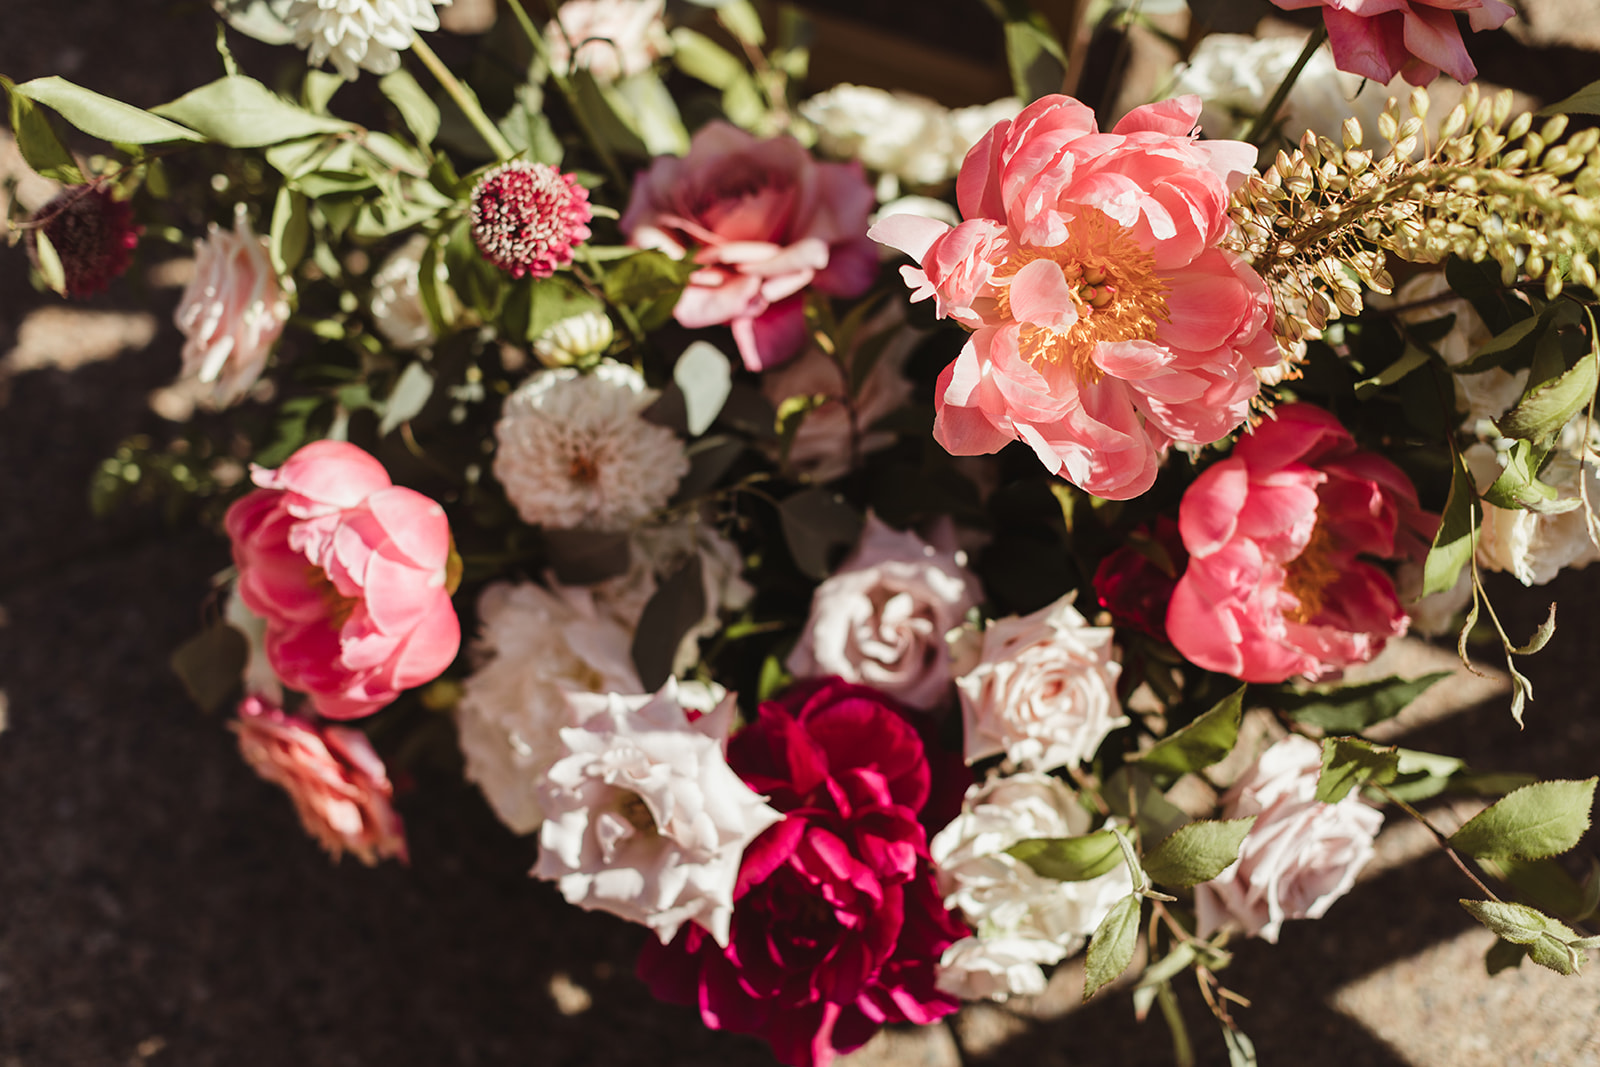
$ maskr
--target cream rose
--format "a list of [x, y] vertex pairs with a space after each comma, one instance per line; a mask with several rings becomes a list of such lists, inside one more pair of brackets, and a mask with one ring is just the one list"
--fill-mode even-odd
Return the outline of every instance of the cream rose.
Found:
[[1374, 855], [1373, 840], [1383, 821], [1382, 813], [1363, 802], [1356, 790], [1334, 805], [1317, 801], [1315, 794], [1321, 767], [1321, 747], [1305, 737], [1290, 736], [1268, 748], [1223, 797], [1221, 819], [1237, 819], [1253, 815], [1258, 818], [1244, 841], [1238, 859], [1218, 877], [1195, 888], [1199, 937], [1204, 938], [1227, 924], [1238, 927], [1245, 935], [1276, 943], [1284, 920], [1321, 917], [1333, 903], [1349, 891], [1358, 873]]

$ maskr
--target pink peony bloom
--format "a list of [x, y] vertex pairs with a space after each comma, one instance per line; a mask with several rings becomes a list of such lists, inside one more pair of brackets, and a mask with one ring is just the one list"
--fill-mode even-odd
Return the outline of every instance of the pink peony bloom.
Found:
[[1438, 519], [1420, 510], [1410, 479], [1389, 461], [1360, 449], [1331, 414], [1306, 404], [1288, 404], [1238, 442], [1231, 456], [1207, 469], [1187, 490], [1180, 505], [1179, 527], [1191, 560], [1172, 594], [1165, 624], [1169, 640], [1190, 662], [1250, 682], [1277, 683], [1298, 675], [1314, 679], [1336, 676], [1347, 666], [1370, 661], [1389, 639], [1405, 633], [1409, 622], [1388, 572], [1363, 558], [1421, 560]]
[[1229, 192], [1252, 168], [1257, 150], [1240, 142], [1196, 140], [1200, 99], [1190, 96], [1136, 108], [1108, 134], [1098, 131], [1092, 111], [1074, 99], [1047, 95], [994, 129], [967, 154], [956, 187], [964, 221], [956, 227], [913, 215], [890, 215], [872, 228], [873, 238], [909, 253], [921, 266], [901, 269], [917, 300], [935, 297], [938, 312], [975, 331], [937, 383], [935, 438], [954, 455], [994, 453], [1014, 439], [1028, 443], [1049, 470], [1102, 497], [1126, 500], [1149, 489], [1167, 444], [1216, 441], [1240, 426], [1259, 387], [1254, 368], [1274, 365], [1281, 356], [1269, 328], [1272, 301], [1263, 282], [1239, 257], [1215, 247], [1229, 228]]
[[385, 858], [408, 859], [403, 823], [391, 804], [393, 791], [384, 765], [363, 733], [353, 729], [318, 725], [296, 715], [290, 715], [255, 695], [244, 699], [233, 726], [244, 758], [262, 778], [282, 787], [291, 797], [305, 830], [337, 860], [346, 850], [370, 867]]
[[1385, 84], [1399, 74], [1413, 85], [1427, 85], [1442, 71], [1461, 83], [1471, 82], [1478, 74], [1469, 56], [1455, 18], [1455, 12], [1465, 13], [1473, 32], [1497, 29], [1516, 13], [1513, 8], [1500, 0], [1271, 0], [1278, 7], [1287, 11], [1321, 6], [1337, 68]]
[[1305, 737], [1291, 736], [1269, 747], [1224, 796], [1221, 819], [1258, 817], [1242, 845], [1238, 859], [1217, 878], [1195, 887], [1198, 933], [1204, 939], [1226, 924], [1275, 944], [1285, 919], [1320, 918], [1332, 904], [1350, 890], [1358, 873], [1374, 857], [1373, 841], [1383, 821], [1383, 814], [1365, 803], [1356, 789], [1334, 805], [1316, 800], [1316, 788], [1322, 765], [1321, 747]]
[[182, 353], [183, 376], [210, 387], [201, 403], [218, 409], [241, 401], [263, 372], [272, 349], [290, 315], [290, 307], [269, 256], [267, 242], [254, 232], [241, 205], [231, 232], [212, 225], [205, 241], [195, 241], [195, 275], [187, 287], [174, 314], [175, 323], [186, 338]]
[[433, 679], [454, 660], [460, 641], [459, 623], [450, 600], [451, 540], [446, 517], [437, 503], [412, 490], [393, 486], [381, 463], [358, 448], [345, 442], [318, 441], [301, 448], [276, 471], [254, 468], [255, 490], [231, 505], [225, 520], [239, 574], [237, 593], [247, 607], [266, 622], [265, 651], [273, 670], [286, 686], [308, 693], [319, 714], [347, 720], [371, 714], [394, 700], [402, 691]]
[[638, 963], [639, 974], [663, 1001], [697, 1005], [707, 1027], [756, 1034], [770, 1043], [779, 1061], [799, 1067], [825, 1067], [837, 1053], [859, 1047], [887, 1022], [931, 1023], [957, 1009], [957, 1000], [936, 989], [937, 965], [945, 948], [969, 931], [942, 903], [919, 812], [940, 807], [923, 744], [910, 724], [880, 693], [833, 679], [799, 686], [761, 708], [759, 719], [730, 740], [727, 760], [744, 781], [786, 816], [747, 848], [739, 874], [729, 946], [722, 948], [699, 926], [689, 926], [667, 947], [648, 941]]
[[719, 120], [697, 130], [686, 157], [658, 157], [636, 182], [620, 228], [635, 246], [661, 250], [676, 259], [690, 254], [701, 268], [692, 275], [674, 310], [678, 323], [691, 329], [729, 323], [746, 368], [759, 371], [795, 356], [805, 342], [804, 293], [808, 288], [831, 296], [856, 297], [870, 286], [878, 270], [877, 252], [865, 233], [875, 197], [858, 164], [817, 163], [793, 137], [759, 138]]
[[486, 172], [479, 180], [471, 196], [471, 234], [482, 256], [514, 278], [546, 278], [572, 262], [574, 248], [590, 238], [592, 213], [587, 191], [574, 177], [545, 164], [513, 159]]

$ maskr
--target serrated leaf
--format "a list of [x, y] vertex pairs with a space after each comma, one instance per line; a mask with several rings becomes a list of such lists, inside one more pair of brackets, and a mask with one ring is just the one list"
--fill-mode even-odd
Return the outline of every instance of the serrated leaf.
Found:
[[1538, 117], [1560, 114], [1600, 114], [1600, 82], [1594, 82], [1584, 87], [1568, 97], [1547, 106], [1535, 113]]
[[219, 621], [188, 640], [172, 653], [170, 665], [195, 703], [206, 713], [214, 712], [240, 684], [249, 651], [245, 636], [227, 623]]
[[1115, 834], [1107, 829], [1066, 838], [1036, 838], [1020, 841], [1006, 850], [1008, 854], [1025, 863], [1041, 876], [1065, 882], [1085, 881], [1105, 875], [1124, 863], [1121, 847]]
[[422, 361], [414, 361], [405, 367], [383, 405], [383, 415], [379, 425], [379, 435], [386, 435], [418, 414], [426, 405], [433, 393], [435, 382], [434, 376]]
[[841, 547], [854, 544], [862, 528], [862, 518], [842, 497], [819, 488], [811, 488], [796, 493], [784, 499], [778, 508], [785, 539], [796, 565], [805, 576], [821, 581], [830, 573], [834, 554]]
[[1594, 871], [1600, 870], [1600, 864], [1591, 858], [1591, 876], [1587, 884], [1579, 883], [1556, 859], [1522, 860], [1508, 857], [1486, 858], [1477, 860], [1484, 869], [1516, 890], [1519, 897], [1544, 912], [1572, 922], [1583, 921], [1600, 901], [1600, 881], [1593, 877]]
[[1583, 504], [1580, 498], [1561, 499], [1558, 491], [1536, 477], [1549, 453], [1549, 449], [1539, 448], [1526, 440], [1516, 440], [1501, 456], [1505, 465], [1501, 473], [1482, 496], [1484, 500], [1498, 507], [1509, 510], [1523, 509], [1545, 514], [1557, 514], [1573, 510]]
[[1153, 881], [1166, 886], [1187, 887], [1215, 878], [1237, 859], [1242, 843], [1255, 821], [1255, 816], [1235, 820], [1194, 822], [1182, 827], [1144, 856], [1142, 865]]
[[1354, 788], [1368, 783], [1383, 784], [1393, 780], [1398, 770], [1398, 751], [1392, 747], [1379, 747], [1358, 738], [1336, 737], [1322, 741], [1322, 770], [1318, 779], [1316, 799], [1325, 803], [1338, 803]]
[[407, 70], [400, 68], [380, 78], [379, 89], [399, 112], [404, 123], [422, 146], [430, 145], [438, 135], [441, 119], [440, 108]]
[[1515, 790], [1464, 824], [1449, 840], [1451, 846], [1470, 855], [1494, 858], [1539, 859], [1565, 852], [1575, 846], [1589, 827], [1597, 777], [1580, 781], [1566, 780], [1540, 782]]
[[1430, 673], [1415, 679], [1392, 677], [1373, 682], [1354, 685], [1316, 687], [1304, 693], [1287, 693], [1273, 699], [1273, 704], [1300, 723], [1332, 733], [1353, 734], [1396, 716], [1436, 683], [1451, 676], [1451, 671]]
[[1580, 972], [1583, 958], [1576, 947], [1549, 934], [1543, 934], [1528, 946], [1530, 959], [1537, 964], [1563, 975], [1569, 976]]
[[1474, 548], [1477, 517], [1481, 512], [1472, 476], [1458, 455], [1453, 461], [1451, 485], [1446, 505], [1432, 545], [1424, 563], [1424, 577], [1421, 597], [1453, 589], [1462, 570], [1471, 558]]
[[1509, 648], [1510, 653], [1518, 655], [1532, 655], [1543, 649], [1555, 632], [1556, 622], [1556, 602], [1551, 602], [1546, 620], [1540, 625], [1528, 642], [1521, 646]]
[[1159, 741], [1137, 758], [1137, 765], [1159, 781], [1172, 780], [1218, 762], [1227, 756], [1237, 741], [1243, 706], [1241, 702], [1246, 688], [1242, 686], [1191, 723]]
[[714, 345], [701, 339], [691, 343], [680, 355], [674, 366], [672, 378], [682, 391], [686, 407], [687, 424], [690, 435], [698, 437], [715, 421], [731, 391], [732, 373], [727, 356]]
[[1572, 418], [1586, 407], [1594, 396], [1597, 382], [1597, 359], [1586, 356], [1560, 375], [1529, 388], [1511, 411], [1496, 421], [1496, 429], [1503, 437], [1524, 439], [1543, 445], [1551, 443]]
[[1121, 975], [1131, 962], [1137, 946], [1142, 906], [1142, 898], [1136, 894], [1131, 894], [1116, 903], [1097, 927], [1091, 939], [1086, 956], [1086, 972], [1083, 998], [1086, 1002], [1100, 989]]
[[203, 141], [202, 135], [159, 116], [79, 86], [57, 76], [51, 76], [16, 85], [13, 91], [53, 109], [76, 128], [91, 136], [119, 144], [147, 144], [177, 141]]
[[632, 644], [632, 658], [640, 680], [647, 692], [655, 692], [670, 675], [680, 645], [691, 630], [705, 618], [707, 606], [700, 554], [691, 555], [682, 567], [662, 581], [642, 612]]

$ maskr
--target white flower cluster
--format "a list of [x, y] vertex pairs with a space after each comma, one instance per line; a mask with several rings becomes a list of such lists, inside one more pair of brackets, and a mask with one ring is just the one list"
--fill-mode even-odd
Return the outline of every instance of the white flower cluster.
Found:
[[451, 0], [292, 0], [283, 17], [294, 36], [294, 44], [308, 51], [308, 62], [315, 67], [330, 59], [339, 73], [349, 81], [358, 78], [360, 69], [383, 75], [399, 68], [399, 52], [411, 47], [418, 31], [436, 31], [440, 27], [436, 6], [448, 6]]

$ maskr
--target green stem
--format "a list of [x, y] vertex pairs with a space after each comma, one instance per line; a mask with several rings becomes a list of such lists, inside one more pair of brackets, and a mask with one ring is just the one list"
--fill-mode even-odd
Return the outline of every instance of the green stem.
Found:
[[1312, 33], [1294, 64], [1280, 83], [1268, 103], [1256, 117], [1242, 139], [1259, 148], [1272, 127], [1277, 114], [1284, 104], [1293, 86], [1312, 56], [1328, 37], [1327, 27], [1323, 25]]
[[421, 37], [417, 35], [412, 44], [412, 50], [429, 70], [445, 91], [449, 94], [500, 161], [505, 161], [514, 157], [516, 152], [483, 110], [474, 93], [458, 80]]

